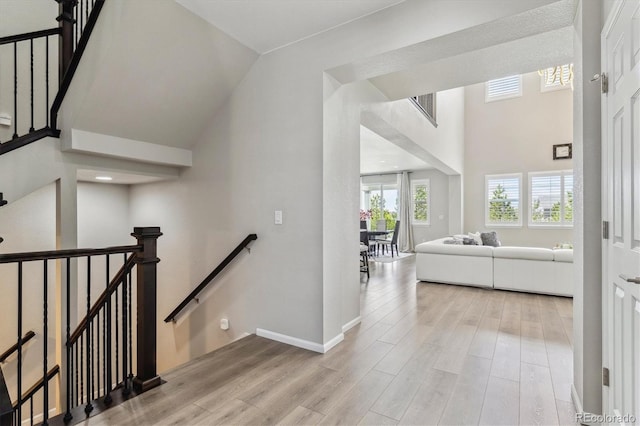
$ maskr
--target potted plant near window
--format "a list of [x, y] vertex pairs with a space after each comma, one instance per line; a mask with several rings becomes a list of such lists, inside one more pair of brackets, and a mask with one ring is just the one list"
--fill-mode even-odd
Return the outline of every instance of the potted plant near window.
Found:
[[[361, 209], [360, 212], [360, 221], [362, 222], [366, 222], [366, 228], [363, 229], [370, 229], [370, 221], [372, 214], [371, 210], [365, 210]], [[361, 228], [363, 228], [362, 225]]]

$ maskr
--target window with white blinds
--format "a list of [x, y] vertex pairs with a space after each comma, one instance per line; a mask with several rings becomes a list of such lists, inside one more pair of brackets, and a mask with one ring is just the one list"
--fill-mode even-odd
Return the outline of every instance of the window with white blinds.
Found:
[[553, 67], [548, 68], [540, 72], [541, 78], [541, 91], [543, 92], [563, 89], [572, 87], [573, 72], [573, 64], [566, 64], [561, 66]]
[[485, 83], [485, 98], [486, 102], [490, 102], [494, 101], [522, 96], [522, 75], [513, 75], [515, 76], [510, 76], [499, 79], [489, 81]]
[[485, 226], [490, 227], [500, 226], [507, 227], [522, 227], [521, 198], [522, 174], [506, 174], [504, 175], [487, 175], [485, 178]]
[[529, 226], [536, 226], [571, 227], [573, 224], [573, 173], [570, 169], [565, 171], [543, 172], [535, 172], [529, 173], [529, 189], [530, 205]]

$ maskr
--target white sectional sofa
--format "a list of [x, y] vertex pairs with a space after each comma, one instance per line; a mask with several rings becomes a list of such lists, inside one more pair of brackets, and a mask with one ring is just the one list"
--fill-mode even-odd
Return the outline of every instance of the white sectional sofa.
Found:
[[552, 249], [528, 247], [501, 247], [443, 244], [447, 237], [437, 240], [416, 245], [416, 272], [418, 280], [423, 281], [466, 285], [573, 297], [573, 249]]

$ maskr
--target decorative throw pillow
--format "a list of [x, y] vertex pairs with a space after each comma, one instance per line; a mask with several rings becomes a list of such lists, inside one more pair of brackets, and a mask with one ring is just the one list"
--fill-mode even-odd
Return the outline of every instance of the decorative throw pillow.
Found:
[[478, 245], [475, 239], [466, 237], [463, 240], [463, 245]]
[[471, 233], [471, 231], [468, 235], [468, 237], [473, 239], [476, 243], [476, 245], [483, 245], [483, 242], [481, 237], [481, 233], [479, 232]]
[[443, 241], [443, 244], [454, 245], [462, 245], [462, 240], [451, 239], [447, 239]]
[[488, 246], [499, 247], [500, 243], [497, 238], [497, 235], [495, 231], [493, 231], [489, 232], [481, 233], [481, 237], [483, 245]]

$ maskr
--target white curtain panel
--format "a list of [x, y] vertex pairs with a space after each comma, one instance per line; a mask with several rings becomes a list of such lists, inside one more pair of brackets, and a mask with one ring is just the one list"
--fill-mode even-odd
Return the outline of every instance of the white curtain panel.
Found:
[[402, 174], [400, 189], [399, 218], [400, 222], [398, 241], [398, 247], [400, 252], [410, 253], [414, 251], [413, 233], [411, 224], [412, 222], [412, 215], [411, 208], [412, 202], [411, 189], [408, 172], [404, 171]]

